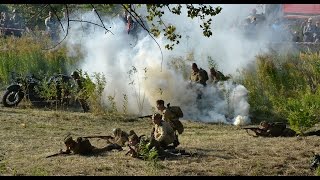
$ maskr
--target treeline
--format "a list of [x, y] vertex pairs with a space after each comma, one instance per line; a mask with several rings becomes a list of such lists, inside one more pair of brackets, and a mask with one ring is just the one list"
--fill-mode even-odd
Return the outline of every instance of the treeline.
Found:
[[[15, 9], [23, 19], [27, 28], [32, 29], [45, 29], [44, 21], [47, 16], [49, 11], [54, 12], [59, 18], [63, 18], [63, 13], [66, 9], [66, 4], [0, 4], [0, 12], [5, 12], [9, 14]], [[123, 11], [123, 10], [120, 4], [93, 4], [94, 8], [100, 13], [98, 14], [104, 15], [115, 16]], [[68, 9], [69, 13], [79, 11], [89, 11], [93, 9], [92, 4], [68, 4]]]

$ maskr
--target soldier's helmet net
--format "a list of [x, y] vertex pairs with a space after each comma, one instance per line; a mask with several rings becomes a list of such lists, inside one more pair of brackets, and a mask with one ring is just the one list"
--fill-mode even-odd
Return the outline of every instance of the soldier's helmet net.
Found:
[[71, 73], [71, 77], [76, 78], [80, 77], [79, 72], [78, 71], [74, 71]]
[[268, 127], [269, 123], [266, 121], [261, 121], [259, 125], [261, 127], [259, 128], [264, 128]]
[[69, 144], [73, 142], [74, 141], [72, 137], [71, 136], [67, 136], [64, 140], [64, 141], [65, 144]]
[[152, 120], [157, 119], [161, 119], [162, 117], [162, 115], [158, 113], [156, 113], [152, 115]]
[[134, 135], [129, 136], [129, 141], [133, 142], [134, 141], [138, 141], [139, 139], [139, 138], [136, 134], [132, 134]]
[[119, 134], [123, 131], [119, 128], [115, 128], [114, 130], [113, 128], [113, 134], [116, 135], [121, 135]]
[[135, 131], [134, 130], [130, 130], [129, 132], [129, 136], [136, 135]]

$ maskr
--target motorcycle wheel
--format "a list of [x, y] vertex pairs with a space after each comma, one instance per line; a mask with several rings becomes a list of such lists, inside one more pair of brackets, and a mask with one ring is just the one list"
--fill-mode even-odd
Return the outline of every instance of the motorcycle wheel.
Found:
[[6, 107], [11, 107], [16, 106], [20, 103], [24, 96], [24, 95], [21, 91], [17, 90], [7, 90], [3, 96], [2, 101], [3, 105]]

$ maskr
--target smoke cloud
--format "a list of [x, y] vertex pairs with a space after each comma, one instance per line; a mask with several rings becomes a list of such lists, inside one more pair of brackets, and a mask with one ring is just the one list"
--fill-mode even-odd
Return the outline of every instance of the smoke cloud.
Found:
[[[180, 106], [184, 113], [184, 119], [207, 122], [218, 122], [237, 125], [250, 123], [249, 115], [248, 92], [243, 85], [228, 81], [215, 84], [210, 83], [205, 87], [199, 84], [191, 84], [186, 77], [190, 75], [192, 62], [196, 63], [209, 73], [209, 67], [208, 56], [214, 60], [219, 70], [226, 74], [236, 75], [238, 70], [253, 62], [256, 55], [267, 50], [264, 42], [270, 38], [259, 36], [259, 39], [247, 39], [238, 31], [231, 29], [233, 23], [244, 19], [256, 5], [242, 5], [219, 5], [223, 8], [221, 13], [214, 17], [212, 26], [213, 36], [209, 38], [203, 36], [200, 28], [201, 20], [196, 18], [192, 20], [187, 17], [185, 8], [181, 16], [165, 13], [162, 18], [165, 22], [174, 24], [182, 37], [179, 44], [170, 52], [163, 47], [169, 42], [162, 36], [155, 38], [162, 48], [163, 56], [163, 62], [160, 50], [154, 40], [144, 32], [140, 33], [137, 41], [125, 31], [125, 24], [118, 18], [103, 17], [104, 25], [113, 32], [106, 33], [104, 29], [83, 23], [72, 22], [70, 31], [66, 40], [71, 56], [76, 46], [81, 48], [81, 52], [85, 54], [79, 68], [88, 73], [101, 72], [106, 76], [107, 84], [103, 95], [104, 103], [108, 106], [108, 96], [113, 96], [119, 111], [123, 104], [123, 96], [128, 95], [128, 111], [133, 114], [150, 114], [157, 99], [162, 99], [167, 103]], [[173, 58], [181, 57], [185, 59], [189, 52], [193, 52], [195, 61], [186, 61], [186, 74], [180, 69], [174, 68], [171, 62]], [[85, 12], [80, 15], [83, 20], [92, 21], [99, 24], [99, 20], [93, 12]], [[201, 90], [202, 98], [197, 100], [197, 94]], [[141, 10], [141, 16], [145, 12]]]

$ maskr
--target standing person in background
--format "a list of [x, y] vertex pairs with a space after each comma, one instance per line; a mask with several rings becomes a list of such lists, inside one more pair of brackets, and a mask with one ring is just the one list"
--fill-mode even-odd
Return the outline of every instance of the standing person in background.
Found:
[[50, 37], [53, 41], [57, 40], [57, 22], [56, 18], [53, 17], [53, 14], [50, 10], [48, 16], [45, 20], [46, 31]]
[[86, 90], [85, 83], [84, 85], [85, 79], [82, 77], [81, 77], [78, 71], [74, 71], [71, 75], [71, 76], [75, 81], [77, 85], [77, 92], [79, 96], [79, 101], [82, 107], [84, 112], [89, 112], [90, 109], [88, 104], [87, 102], [88, 96], [88, 92]]

